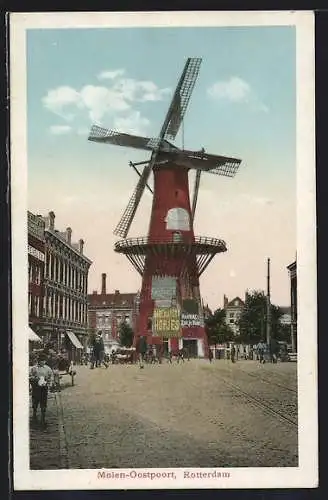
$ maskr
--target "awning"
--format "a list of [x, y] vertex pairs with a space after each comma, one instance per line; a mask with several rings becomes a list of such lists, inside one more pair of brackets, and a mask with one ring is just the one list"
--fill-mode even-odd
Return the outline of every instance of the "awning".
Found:
[[42, 342], [42, 340], [29, 326], [28, 329], [28, 337], [30, 341], [38, 342]]
[[67, 334], [73, 345], [78, 349], [83, 349], [83, 347], [82, 345], [76, 336], [72, 331], [66, 331]]

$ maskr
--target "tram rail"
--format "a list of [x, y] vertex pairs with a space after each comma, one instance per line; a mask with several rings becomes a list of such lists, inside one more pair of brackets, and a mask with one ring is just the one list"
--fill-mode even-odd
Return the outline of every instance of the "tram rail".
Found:
[[264, 399], [257, 397], [242, 389], [237, 385], [231, 382], [226, 380], [225, 378], [220, 378], [224, 383], [231, 388], [237, 393], [243, 396], [247, 400], [255, 406], [256, 406], [266, 413], [277, 418], [284, 423], [286, 423], [296, 428], [298, 425], [297, 419], [292, 418], [291, 416], [278, 410], [277, 410], [266, 401]]

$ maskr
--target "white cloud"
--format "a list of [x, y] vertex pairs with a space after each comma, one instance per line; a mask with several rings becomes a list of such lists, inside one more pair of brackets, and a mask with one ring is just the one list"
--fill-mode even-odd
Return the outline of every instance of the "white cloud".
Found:
[[115, 129], [125, 133], [135, 134], [137, 135], [145, 133], [145, 129], [149, 126], [150, 122], [147, 118], [141, 116], [141, 113], [138, 111], [134, 111], [129, 115], [125, 117], [117, 117], [114, 122], [114, 127]]
[[123, 95], [111, 89], [104, 87], [88, 85], [83, 87], [80, 94], [83, 104], [88, 110], [89, 116], [92, 121], [100, 122], [104, 115], [107, 113], [115, 111], [125, 111], [130, 108], [130, 104], [128, 103]]
[[244, 80], [238, 77], [230, 77], [230, 79], [225, 81], [218, 81], [208, 88], [208, 93], [212, 98], [221, 99], [226, 99], [231, 101], [238, 102], [247, 101], [251, 93], [251, 88], [249, 84]]
[[123, 75], [125, 72], [125, 70], [123, 69], [116, 69], [118, 70], [107, 71], [103, 71], [97, 75], [97, 78], [100, 80], [108, 79], [111, 80]]
[[55, 89], [49, 90], [46, 96], [42, 98], [42, 102], [45, 108], [62, 117], [67, 120], [71, 120], [75, 117], [73, 113], [68, 113], [66, 108], [69, 106], [81, 107], [82, 106], [80, 93], [71, 87], [67, 86], [61, 86]]
[[54, 125], [50, 127], [50, 133], [54, 135], [63, 135], [71, 132], [72, 131], [72, 127], [68, 125]]
[[120, 79], [114, 84], [113, 89], [123, 95], [125, 99], [132, 101], [155, 101], [162, 100], [164, 95], [170, 92], [170, 89], [167, 88], [161, 89], [152, 81], [139, 81], [134, 79], [128, 78]]
[[210, 97], [217, 100], [226, 100], [231, 102], [248, 103], [252, 103], [253, 107], [257, 110], [267, 113], [269, 112], [269, 107], [260, 101], [251, 87], [250, 84], [241, 78], [236, 76], [233, 76], [228, 79], [216, 82], [207, 89], [207, 92]]
[[[61, 86], [57, 88], [49, 90], [47, 94], [42, 98], [42, 103], [46, 109], [60, 116], [66, 121], [79, 123], [76, 127], [78, 133], [81, 133], [81, 124], [86, 117], [92, 122], [102, 123], [105, 117], [123, 125], [131, 130], [140, 130], [145, 128], [149, 123], [148, 119], [141, 116], [140, 112], [131, 111], [131, 107], [132, 103], [149, 101], [155, 101], [162, 100], [164, 96], [170, 93], [170, 89], [166, 88], [161, 89], [153, 81], [141, 80], [140, 81], [130, 78], [121, 78], [124, 73], [123, 68], [111, 71], [104, 71], [98, 74], [98, 79], [103, 80], [108, 80], [108, 86], [91, 84], [85, 85], [79, 90], [73, 88], [68, 86]], [[125, 115], [127, 111], [130, 111], [129, 117]]]

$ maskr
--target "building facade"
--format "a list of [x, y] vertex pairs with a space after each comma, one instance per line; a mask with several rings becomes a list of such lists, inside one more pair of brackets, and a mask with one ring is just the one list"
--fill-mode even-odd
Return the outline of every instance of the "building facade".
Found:
[[240, 317], [245, 305], [244, 301], [238, 297], [235, 297], [233, 300], [229, 301], [228, 297], [224, 294], [224, 307], [223, 307], [226, 312], [225, 323], [230, 327], [233, 332], [234, 336], [239, 335], [239, 321]]
[[140, 297], [138, 293], [122, 293], [118, 290], [115, 290], [114, 293], [107, 293], [106, 274], [103, 272], [102, 277], [101, 292], [95, 291], [88, 296], [88, 319], [90, 332], [101, 333], [104, 342], [105, 352], [109, 353], [120, 345], [119, 332], [120, 323], [125, 322], [135, 331], [136, 319]]
[[68, 227], [64, 233], [55, 229], [55, 213], [50, 211], [47, 217], [37, 216], [44, 225], [44, 252], [45, 258], [44, 262], [42, 316], [39, 332], [44, 340], [54, 342], [59, 350], [64, 347], [77, 349], [86, 346], [88, 334], [87, 301], [88, 271], [92, 262], [84, 255], [83, 250], [84, 243], [81, 238], [78, 243], [72, 242], [72, 229]]
[[297, 352], [297, 262], [295, 261], [287, 266], [289, 274], [290, 280], [290, 287], [291, 309], [291, 336], [292, 352]]
[[28, 305], [29, 327], [38, 335], [42, 327], [43, 315], [44, 285], [45, 244], [44, 237], [44, 233], [45, 225], [44, 221], [30, 212], [27, 213], [28, 221]]

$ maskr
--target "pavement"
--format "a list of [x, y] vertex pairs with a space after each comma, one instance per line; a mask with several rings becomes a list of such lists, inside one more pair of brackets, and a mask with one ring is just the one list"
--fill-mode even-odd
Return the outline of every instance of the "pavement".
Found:
[[260, 364], [254, 361], [239, 361], [234, 364], [227, 360], [191, 360], [180, 364], [145, 365], [142, 371], [138, 365], [112, 365], [92, 370], [85, 366], [78, 366], [74, 387], [68, 385], [49, 402], [47, 430], [35, 429], [31, 431], [31, 468], [79, 468], [198, 467], [296, 467], [298, 463], [297, 418], [297, 363]]

